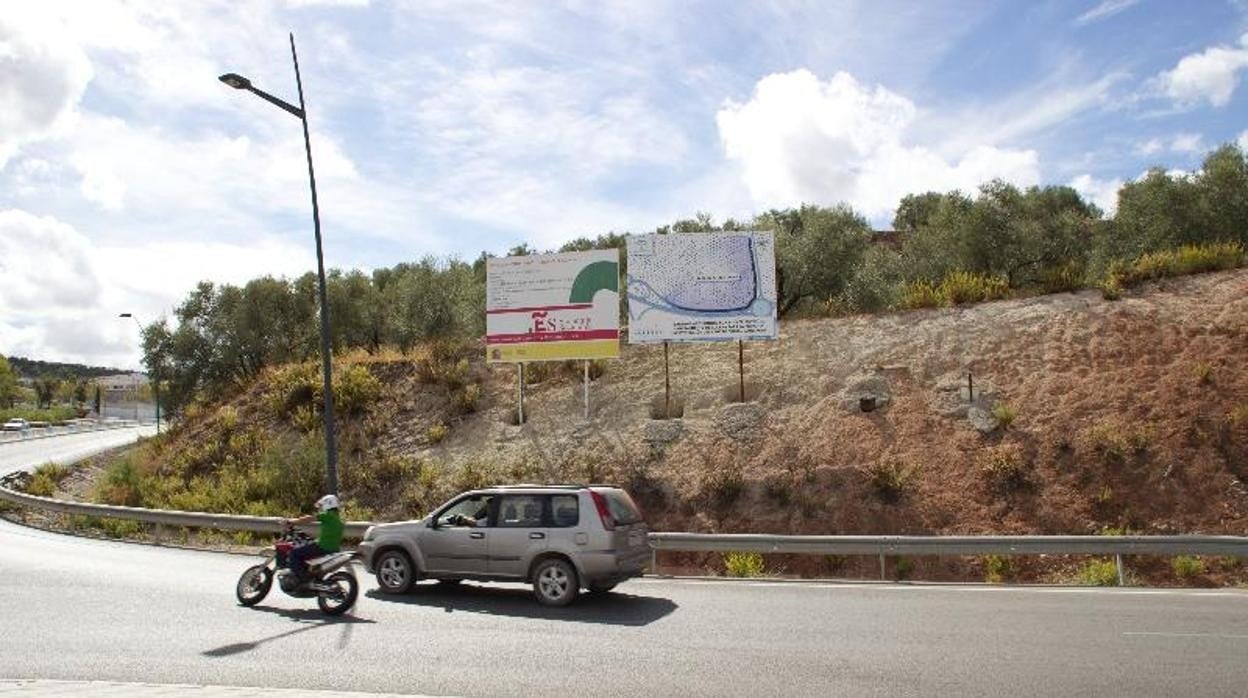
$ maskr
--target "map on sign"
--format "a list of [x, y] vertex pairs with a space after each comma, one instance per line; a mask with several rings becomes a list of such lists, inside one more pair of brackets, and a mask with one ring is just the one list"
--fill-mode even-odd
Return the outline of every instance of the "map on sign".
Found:
[[631, 236], [628, 240], [628, 268], [629, 342], [746, 340], [773, 339], [777, 337], [774, 238], [768, 231], [740, 231], [736, 232]]

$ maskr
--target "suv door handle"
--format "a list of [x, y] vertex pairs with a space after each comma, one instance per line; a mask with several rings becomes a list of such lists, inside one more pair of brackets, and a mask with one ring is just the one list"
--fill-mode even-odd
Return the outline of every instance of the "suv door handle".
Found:
[[546, 534], [542, 532], [529, 532], [529, 539], [544, 539]]
[[475, 539], [482, 539], [485, 537], [485, 533], [480, 531], [474, 531], [469, 533], [469, 537]]

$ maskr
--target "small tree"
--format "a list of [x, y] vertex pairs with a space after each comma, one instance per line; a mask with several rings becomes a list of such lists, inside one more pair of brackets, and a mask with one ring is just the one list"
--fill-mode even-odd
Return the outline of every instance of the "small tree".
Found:
[[20, 396], [20, 392], [16, 372], [13, 370], [8, 361], [4, 356], [0, 356], [0, 407], [8, 408], [13, 406]]

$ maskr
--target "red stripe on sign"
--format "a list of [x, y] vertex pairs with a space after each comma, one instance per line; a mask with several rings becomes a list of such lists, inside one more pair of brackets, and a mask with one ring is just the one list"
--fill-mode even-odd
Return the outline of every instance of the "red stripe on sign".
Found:
[[487, 314], [519, 313], [537, 311], [562, 310], [575, 310], [593, 308], [592, 303], [584, 303], [580, 304], [575, 304], [510, 308], [493, 309], [487, 310]]
[[579, 331], [529, 333], [494, 334], [486, 336], [486, 344], [504, 344], [534, 342], [575, 341], [618, 339], [619, 335], [618, 330], [583, 330]]

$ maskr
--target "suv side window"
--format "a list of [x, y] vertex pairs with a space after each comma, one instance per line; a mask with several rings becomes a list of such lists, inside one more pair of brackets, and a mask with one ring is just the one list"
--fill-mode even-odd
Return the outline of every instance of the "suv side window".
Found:
[[504, 495], [500, 499], [497, 522], [497, 527], [513, 527], [534, 528], [543, 527], [543, 497], [539, 495]]
[[579, 525], [579, 497], [575, 495], [561, 495], [550, 496], [551, 507], [552, 527], [574, 527]]
[[449, 526], [464, 525], [478, 527], [488, 526], [489, 510], [492, 496], [486, 495], [476, 495], [459, 501], [439, 514], [437, 521], [438, 526]]

